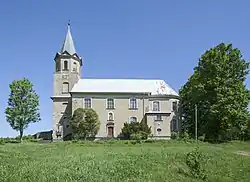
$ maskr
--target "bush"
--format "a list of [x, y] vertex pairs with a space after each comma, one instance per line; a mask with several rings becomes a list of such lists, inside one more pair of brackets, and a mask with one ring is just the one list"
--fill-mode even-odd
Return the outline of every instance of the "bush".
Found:
[[5, 143], [20, 143], [20, 140], [11, 139], [9, 140], [5, 140]]
[[177, 132], [171, 132], [171, 139], [175, 140], [179, 138], [179, 133]]
[[189, 141], [190, 137], [188, 133], [187, 132], [183, 132], [181, 135], [181, 139], [185, 141], [185, 142]]
[[134, 140], [131, 138], [137, 137], [141, 137], [141, 141], [143, 139], [147, 139], [148, 137], [151, 133], [151, 127], [148, 126], [145, 120], [143, 120], [140, 122], [124, 123], [124, 127], [123, 125], [122, 131], [119, 135], [119, 138], [129, 140], [127, 139], [131, 139]]
[[[22, 140], [30, 140], [34, 139], [34, 137], [30, 135], [26, 136], [23, 136]], [[21, 137], [17, 136], [20, 137], [18, 139]]]
[[40, 139], [30, 139], [27, 141], [31, 142], [35, 142], [36, 143], [40, 141]]
[[3, 139], [0, 139], [0, 145], [4, 145], [4, 143], [5, 143]]
[[205, 180], [207, 177], [206, 170], [207, 156], [202, 153], [202, 152], [198, 150], [198, 146], [194, 151], [190, 152], [186, 155], [186, 163], [190, 170], [192, 176], [196, 178], [201, 178], [199, 179]]
[[134, 133], [136, 134], [131, 134], [130, 139], [133, 140], [142, 140], [142, 135], [139, 133]]

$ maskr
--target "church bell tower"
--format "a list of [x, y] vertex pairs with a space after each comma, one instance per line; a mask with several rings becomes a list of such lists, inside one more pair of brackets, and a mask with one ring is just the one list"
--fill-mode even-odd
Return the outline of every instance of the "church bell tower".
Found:
[[63, 44], [61, 49], [56, 55], [54, 59], [55, 61], [55, 70], [53, 76], [53, 95], [51, 98], [53, 101], [53, 133], [52, 135], [53, 139], [62, 139], [71, 133], [69, 125], [69, 119], [72, 114], [72, 101], [70, 93], [71, 90], [81, 77], [82, 58], [77, 54], [75, 48], [70, 29], [70, 24], [68, 24], [66, 37]]

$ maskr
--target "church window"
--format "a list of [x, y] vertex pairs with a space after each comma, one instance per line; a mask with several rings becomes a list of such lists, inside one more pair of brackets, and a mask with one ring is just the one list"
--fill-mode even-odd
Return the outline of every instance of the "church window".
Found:
[[68, 70], [68, 61], [64, 61], [64, 70]]
[[130, 103], [129, 108], [132, 109], [137, 109], [137, 102], [136, 98], [130, 98]]
[[132, 123], [133, 122], [137, 122], [137, 118], [135, 117], [130, 117], [130, 122]]
[[154, 101], [153, 104], [153, 111], [160, 111], [160, 102], [158, 101]]
[[177, 102], [175, 100], [172, 104], [172, 110], [176, 112], [177, 110]]
[[108, 119], [109, 121], [113, 121], [114, 120], [114, 116], [112, 112], [109, 112], [108, 115]]
[[107, 101], [107, 109], [114, 109], [114, 99], [110, 98], [108, 98]]
[[172, 130], [175, 131], [177, 130], [177, 121], [178, 120], [174, 119], [172, 121]]
[[157, 113], [156, 118], [155, 120], [158, 121], [162, 121], [162, 117], [159, 113], [158, 115]]
[[68, 93], [69, 91], [69, 83], [68, 82], [64, 82], [63, 85], [62, 93], [63, 92], [64, 93]]
[[91, 98], [85, 98], [84, 101], [85, 108], [91, 108]]
[[77, 71], [77, 63], [75, 62], [73, 63], [73, 67], [72, 71], [75, 72]]

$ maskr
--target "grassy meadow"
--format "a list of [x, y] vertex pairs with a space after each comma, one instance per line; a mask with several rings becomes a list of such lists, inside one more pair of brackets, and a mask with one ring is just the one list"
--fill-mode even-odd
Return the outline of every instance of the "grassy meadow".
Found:
[[117, 182], [122, 181], [151, 182], [155, 181], [159, 182], [168, 181], [201, 181], [200, 179], [196, 179], [190, 175], [189, 169], [185, 162], [185, 154], [195, 149], [198, 144], [201, 152], [208, 156], [209, 160], [206, 166], [207, 181], [249, 181], [250, 177], [250, 156], [235, 154], [239, 151], [250, 151], [250, 143], [244, 142], [234, 142], [222, 144], [192, 143], [187, 143], [179, 141], [161, 141], [153, 143], [131, 144], [130, 142], [118, 141], [109, 141], [96, 143], [92, 142], [79, 143], [63, 142], [42, 144], [36, 143], [8, 144], [0, 145], [0, 182], [27, 182], [25, 181], [33, 182], [46, 181], [53, 182], [66, 181], [109, 182], [107, 181]]

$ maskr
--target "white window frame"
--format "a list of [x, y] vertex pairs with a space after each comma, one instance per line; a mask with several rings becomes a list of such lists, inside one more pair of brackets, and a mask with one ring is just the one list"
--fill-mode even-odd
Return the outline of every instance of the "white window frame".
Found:
[[[160, 101], [156, 100], [152, 101], [152, 111], [160, 111]], [[159, 107], [158, 110], [154, 110], [154, 103], [157, 102], [159, 103]]]
[[[115, 99], [113, 98], [107, 98], [106, 101], [106, 109], [112, 109], [110, 110], [115, 109]], [[108, 105], [108, 99], [113, 99], [113, 103], [114, 107], [113, 108], [109, 108]]]
[[[84, 108], [92, 108], [92, 98], [90, 97], [84, 97], [83, 100]], [[90, 107], [86, 107], [86, 104], [85, 99], [90, 99]]]
[[133, 118], [135, 118], [135, 122], [139, 122], [138, 121], [136, 116], [130, 116], [129, 119], [129, 123], [134, 123], [130, 120]]
[[[136, 97], [132, 97], [130, 98], [129, 99], [129, 109], [134, 110], [138, 109], [138, 99]], [[130, 107], [134, 105], [131, 103], [134, 99], [135, 103], [135, 107]]]

